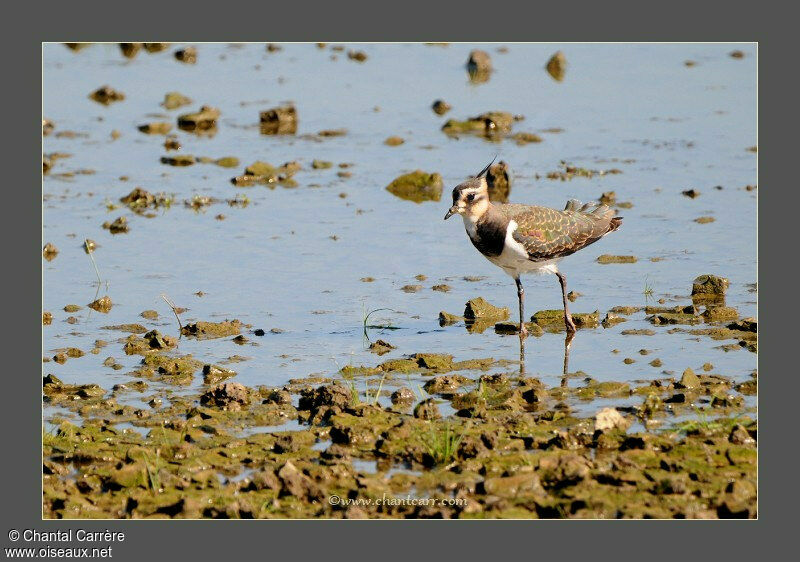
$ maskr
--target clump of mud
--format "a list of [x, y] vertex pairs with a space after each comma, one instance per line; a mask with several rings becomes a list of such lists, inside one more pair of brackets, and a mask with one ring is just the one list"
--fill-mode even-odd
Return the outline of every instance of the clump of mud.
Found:
[[490, 201], [504, 203], [508, 202], [511, 191], [511, 181], [510, 170], [508, 164], [502, 160], [490, 166], [486, 174], [486, 179], [488, 186]]
[[197, 61], [197, 49], [192, 46], [177, 50], [174, 54], [175, 59], [182, 63], [191, 64], [195, 64]]
[[58, 255], [59, 251], [53, 244], [48, 242], [43, 248], [43, 258], [48, 261], [52, 261]]
[[619, 255], [615, 255], [603, 254], [596, 259], [597, 263], [604, 264], [636, 263], [639, 259], [635, 256]]
[[432, 110], [438, 115], [443, 115], [452, 109], [451, 104], [441, 99], [437, 99], [432, 105]]
[[121, 101], [125, 99], [125, 95], [122, 93], [106, 85], [101, 87], [89, 94], [89, 97], [95, 101], [103, 105], [109, 105], [112, 103]]
[[161, 105], [168, 110], [173, 110], [183, 106], [191, 104], [192, 100], [186, 96], [178, 92], [167, 92]]
[[180, 329], [183, 335], [196, 337], [200, 339], [210, 339], [238, 335], [241, 333], [242, 323], [238, 320], [226, 321], [220, 322], [209, 322], [199, 321], [195, 323], [185, 325]]
[[566, 73], [567, 62], [566, 57], [562, 51], [558, 51], [549, 59], [545, 67], [549, 75], [555, 80], [559, 82], [563, 81]]
[[269, 135], [296, 134], [298, 121], [296, 108], [292, 105], [286, 105], [260, 112], [260, 134]]
[[419, 203], [426, 201], [440, 201], [443, 187], [443, 181], [440, 173], [429, 173], [419, 170], [402, 175], [394, 179], [386, 188], [387, 191], [402, 199], [413, 201]]
[[490, 55], [485, 51], [476, 49], [470, 52], [466, 67], [470, 81], [474, 83], [481, 83], [486, 82], [490, 79], [493, 68]]
[[209, 131], [217, 129], [217, 122], [220, 116], [220, 111], [213, 107], [204, 105], [196, 112], [180, 115], [177, 119], [177, 124], [180, 129], [190, 132], [199, 131]]

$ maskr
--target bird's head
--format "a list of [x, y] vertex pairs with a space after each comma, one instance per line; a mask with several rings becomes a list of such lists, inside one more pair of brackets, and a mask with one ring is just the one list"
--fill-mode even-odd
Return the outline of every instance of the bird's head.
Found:
[[493, 161], [474, 177], [456, 186], [452, 192], [453, 204], [446, 214], [444, 218], [446, 220], [455, 214], [471, 217], [476, 220], [489, 208], [490, 203], [486, 175], [490, 167], [495, 162]]

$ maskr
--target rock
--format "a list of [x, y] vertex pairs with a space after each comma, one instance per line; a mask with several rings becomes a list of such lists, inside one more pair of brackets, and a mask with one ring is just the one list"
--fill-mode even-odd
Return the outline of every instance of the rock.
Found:
[[447, 134], [454, 135], [466, 133], [477, 134], [487, 136], [495, 136], [510, 133], [515, 119], [511, 113], [499, 111], [491, 111], [471, 118], [465, 121], [460, 121], [453, 119], [448, 120], [442, 127], [442, 131]]
[[235, 371], [223, 368], [216, 365], [207, 364], [203, 366], [202, 372], [204, 381], [204, 384], [209, 385], [215, 384], [232, 377], [236, 375]]
[[491, 320], [505, 320], [509, 318], [510, 314], [508, 307], [499, 308], [492, 305], [481, 297], [469, 300], [465, 305], [464, 318], [467, 320], [478, 320], [482, 319]]
[[648, 329], [630, 329], [628, 330], [624, 330], [620, 332], [623, 335], [637, 335], [654, 336], [656, 332], [652, 330]]
[[[542, 327], [554, 327], [565, 328], [564, 315], [564, 311], [560, 309], [552, 309], [538, 311], [531, 317], [531, 321]], [[599, 326], [599, 310], [592, 313], [572, 313], [573, 320], [578, 328], [590, 328]]]
[[728, 328], [732, 330], [737, 330], [757, 333], [757, 321], [754, 317], [749, 317], [732, 323], [727, 325], [727, 329]]
[[701, 317], [695, 315], [683, 313], [660, 313], [647, 317], [648, 321], [655, 325], [689, 324], [696, 324], [700, 322]]
[[[494, 329], [497, 334], [504, 335], [511, 335], [518, 334], [520, 329], [519, 323], [511, 322], [498, 322], [494, 324]], [[526, 322], [525, 326], [528, 331], [528, 335], [534, 337], [540, 337], [544, 332], [541, 326], [532, 322]]]
[[424, 286], [416, 284], [414, 285], [406, 285], [402, 287], [401, 288], [402, 291], [408, 293], [415, 293], [420, 291], [424, 288], [422, 287]]
[[187, 154], [180, 154], [172, 156], [164, 156], [159, 159], [162, 164], [178, 167], [182, 167], [194, 165], [197, 161], [193, 155]]
[[166, 150], [181, 150], [181, 145], [179, 141], [175, 135], [168, 136], [163, 145]]
[[702, 216], [695, 219], [693, 221], [699, 224], [706, 224], [711, 223], [715, 221], [715, 218], [710, 216]]
[[432, 110], [438, 115], [443, 115], [449, 111], [452, 107], [450, 104], [443, 100], [439, 99], [432, 104]]
[[175, 59], [182, 63], [191, 64], [195, 64], [197, 60], [197, 50], [195, 47], [191, 46], [175, 51], [174, 55]]
[[629, 306], [616, 306], [612, 308], [611, 307], [610, 312], [620, 314], [627, 315], [631, 315], [637, 312], [641, 311], [641, 307]]
[[356, 61], [362, 63], [366, 61], [368, 57], [363, 51], [350, 50], [348, 53], [348, 59]]
[[514, 499], [521, 497], [525, 497], [529, 495], [546, 496], [546, 493], [541, 483], [540, 478], [536, 473], [531, 472], [499, 477], [488, 477], [480, 484], [477, 491], [484, 494]]
[[178, 92], [166, 92], [163, 102], [161, 104], [165, 109], [170, 110], [176, 109], [183, 106], [191, 104], [192, 100], [186, 96]]
[[42, 119], [42, 136], [47, 136], [52, 133], [55, 127], [54, 123], [48, 119]]
[[87, 305], [91, 308], [99, 312], [108, 313], [112, 307], [112, 301], [108, 296], [104, 296]]
[[490, 167], [486, 174], [486, 179], [488, 186], [490, 201], [504, 203], [508, 202], [511, 191], [511, 180], [508, 166], [503, 160]]
[[155, 53], [163, 51], [169, 46], [169, 43], [159, 42], [146, 42], [142, 44], [145, 50], [149, 53]]
[[440, 201], [443, 187], [443, 181], [440, 173], [427, 173], [420, 170], [414, 172], [402, 175], [393, 180], [385, 189], [399, 198], [420, 203], [424, 201]]
[[411, 356], [411, 359], [416, 361], [417, 365], [421, 368], [443, 372], [453, 370], [453, 356], [448, 354], [426, 353], [417, 353]]
[[705, 311], [701, 314], [706, 322], [716, 322], [732, 320], [736, 320], [738, 317], [738, 312], [736, 308], [723, 306], [716, 306], [712, 307], [707, 307]]
[[545, 68], [553, 79], [559, 82], [563, 81], [566, 71], [567, 63], [565, 55], [562, 51], [557, 51], [548, 61]]
[[140, 187], [136, 187], [128, 194], [120, 199], [120, 202], [134, 208], [145, 208], [154, 204], [155, 198], [151, 193], [145, 190]]
[[240, 164], [239, 158], [228, 156], [226, 157], [222, 157], [214, 160], [214, 164], [221, 167], [229, 168], [238, 167]]
[[452, 289], [449, 285], [445, 284], [436, 284], [438, 285], [434, 285], [430, 288], [434, 291], [443, 292], [448, 292]]
[[695, 189], [690, 189], [680, 192], [685, 196], [694, 199], [700, 195], [699, 191]]
[[73, 399], [82, 399], [99, 398], [105, 395], [106, 391], [97, 384], [91, 384], [77, 385], [65, 384], [59, 379], [53, 375], [49, 374], [43, 378], [43, 393], [49, 397], [54, 398], [61, 397], [59, 398], [69, 397]]
[[135, 57], [142, 48], [142, 43], [119, 43], [120, 49], [124, 57], [131, 59]]
[[189, 132], [216, 129], [218, 120], [220, 116], [220, 111], [214, 107], [204, 105], [197, 112], [180, 115], [177, 120], [178, 126], [181, 129]]
[[156, 134], [165, 135], [169, 133], [172, 128], [172, 124], [167, 122], [152, 122], [137, 126], [138, 130], [146, 134]]
[[626, 419], [614, 408], [604, 408], [595, 414], [595, 431], [606, 431], [616, 429], [624, 431], [630, 426], [630, 422]]
[[434, 377], [426, 382], [423, 388], [427, 393], [432, 394], [451, 393], [458, 389], [463, 384], [470, 380], [460, 375], [455, 374], [453, 375], [446, 375]]
[[124, 217], [119, 217], [113, 222], [103, 222], [103, 228], [107, 229], [111, 234], [119, 234], [124, 233], [129, 231], [128, 220]]
[[694, 316], [699, 312], [693, 303], [692, 305], [668, 307], [660, 306], [646, 306], [644, 310], [646, 314], [666, 314], [687, 315]]
[[394, 349], [396, 349], [396, 347], [383, 340], [380, 339], [370, 344], [369, 349], [370, 351], [379, 355], [379, 356], [389, 352]]
[[464, 320], [464, 317], [452, 314], [445, 311], [440, 311], [439, 316], [439, 322], [440, 326], [450, 325]]
[[125, 95], [106, 85], [99, 88], [90, 94], [89, 97], [100, 104], [107, 105], [116, 102], [121, 101], [125, 99]]
[[517, 143], [515, 144], [522, 146], [531, 143], [539, 143], [544, 141], [539, 135], [533, 133], [525, 132], [518, 132], [510, 137]]
[[391, 394], [390, 399], [393, 404], [407, 404], [411, 402], [415, 399], [415, 396], [411, 389], [405, 387], [401, 387]]
[[616, 255], [603, 254], [596, 259], [597, 262], [601, 264], [624, 263], [635, 263], [639, 260], [636, 256]]
[[260, 130], [261, 134], [269, 135], [282, 134], [296, 134], [298, 121], [296, 108], [292, 105], [285, 105], [260, 112]]
[[413, 415], [416, 418], [427, 420], [441, 419], [441, 415], [434, 399], [430, 398], [419, 403], [414, 409]]
[[318, 485], [307, 476], [300, 471], [296, 467], [291, 461], [287, 461], [276, 473], [281, 482], [282, 486], [279, 496], [289, 496], [300, 501], [304, 501], [318, 498], [321, 494]]
[[598, 200], [600, 203], [609, 206], [613, 205], [616, 201], [616, 193], [613, 191], [609, 191], [601, 194], [600, 198]]
[[683, 373], [679, 383], [675, 385], [679, 388], [694, 389], [699, 387], [701, 383], [699, 378], [694, 372], [691, 368], [687, 368]]
[[649, 364], [654, 367], [661, 367], [662, 365], [662, 361], [658, 358], [654, 358]]
[[284, 406], [288, 406], [292, 404], [292, 398], [291, 394], [287, 391], [282, 389], [273, 391], [267, 395], [263, 402], [273, 404]]
[[750, 434], [745, 427], [740, 424], [736, 424], [731, 430], [728, 439], [728, 441], [734, 444], [741, 445], [751, 445], [755, 443], [755, 440]]
[[317, 388], [303, 389], [300, 396], [298, 407], [299, 410], [309, 410], [314, 412], [323, 407], [337, 407], [342, 410], [347, 407], [351, 400], [351, 392], [341, 384], [336, 383], [328, 385], [324, 385]]
[[238, 320], [215, 322], [198, 322], [186, 325], [181, 328], [181, 334], [188, 336], [193, 336], [199, 339], [209, 339], [230, 336], [234, 336], [240, 334], [241, 330], [241, 322]]
[[572, 313], [573, 320], [577, 328], [593, 328], [597, 327], [600, 323], [599, 316], [599, 311], [595, 311], [592, 313]]
[[246, 387], [238, 383], [222, 383], [209, 390], [202, 395], [200, 401], [202, 405], [221, 408], [225, 410], [236, 411], [249, 404], [249, 394]]
[[397, 146], [402, 145], [405, 141], [402, 137], [396, 136], [390, 136], [383, 142], [388, 146]]
[[604, 328], [608, 328], [619, 323], [627, 321], [627, 319], [612, 312], [608, 312], [601, 323]]
[[485, 82], [489, 80], [492, 70], [492, 64], [490, 56], [486, 51], [476, 49], [471, 51], [468, 60], [466, 64], [466, 68], [471, 81], [476, 83]]
[[52, 261], [57, 255], [60, 251], [51, 243], [47, 243], [43, 248], [43, 258], [48, 261]]
[[521, 394], [521, 398], [528, 404], [540, 404], [546, 401], [549, 395], [546, 389], [541, 387], [534, 387], [523, 391]]
[[50, 312], [43, 312], [42, 315], [42, 324], [45, 325], [51, 325], [52, 323], [52, 313]]
[[743, 59], [745, 56], [744, 52], [740, 50], [734, 50], [729, 53], [729, 57], [736, 59]]
[[694, 279], [691, 295], [694, 296], [698, 295], [703, 296], [715, 296], [717, 297], [724, 296], [729, 285], [729, 279], [709, 274], [701, 275]]

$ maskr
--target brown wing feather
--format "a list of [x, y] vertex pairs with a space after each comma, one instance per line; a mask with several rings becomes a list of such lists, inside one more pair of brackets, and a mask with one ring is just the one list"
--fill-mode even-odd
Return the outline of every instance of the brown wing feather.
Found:
[[571, 200], [563, 211], [537, 206], [513, 205], [498, 205], [499, 210], [506, 216], [518, 224], [518, 229], [513, 233], [513, 238], [524, 246], [531, 260], [538, 261], [567, 256], [595, 242], [609, 232], [617, 229], [621, 223], [621, 219], [614, 216], [615, 212], [603, 205], [593, 207]]

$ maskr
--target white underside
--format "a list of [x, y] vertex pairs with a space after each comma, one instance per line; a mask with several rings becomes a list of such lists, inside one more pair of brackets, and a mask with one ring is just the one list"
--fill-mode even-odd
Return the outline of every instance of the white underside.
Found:
[[[512, 220], [509, 224], [506, 235], [503, 251], [499, 256], [487, 257], [488, 260], [502, 269], [513, 278], [517, 278], [520, 274], [554, 274], [558, 273], [557, 265], [561, 258], [539, 261], [531, 261], [523, 245], [513, 239], [513, 233], [518, 228], [518, 224]], [[466, 216], [463, 216], [466, 230], [471, 237], [475, 234], [475, 223]]]

